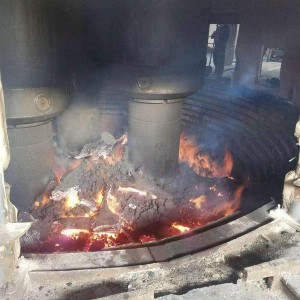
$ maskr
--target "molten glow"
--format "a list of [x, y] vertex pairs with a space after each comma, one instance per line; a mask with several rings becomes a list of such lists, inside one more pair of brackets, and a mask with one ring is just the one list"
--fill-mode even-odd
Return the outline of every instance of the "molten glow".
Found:
[[202, 176], [215, 177], [225, 177], [230, 176], [233, 166], [233, 159], [231, 153], [228, 151], [226, 151], [222, 164], [220, 165], [213, 161], [208, 153], [201, 153], [199, 148], [197, 145], [195, 138], [191, 137], [188, 138], [183, 132], [180, 137], [179, 157], [179, 161], [182, 162], [187, 163], [190, 168], [192, 168], [195, 173]]
[[206, 195], [202, 195], [196, 198], [194, 198], [190, 200], [189, 201], [195, 204], [195, 208], [197, 209], [201, 209], [203, 202], [204, 204], [207, 200], [207, 199]]
[[[152, 227], [146, 223], [139, 229], [139, 222], [132, 221], [131, 214], [136, 217], [145, 212], [138, 209], [139, 201], [156, 199], [160, 201], [152, 201], [158, 211], [163, 200], [151, 193], [153, 189], [149, 189], [137, 184], [123, 183], [122, 186], [114, 185], [117, 181], [112, 182], [109, 191], [107, 187], [95, 190], [93, 201], [79, 199], [79, 185], [62, 192], [52, 191], [51, 198], [47, 191], [40, 200], [34, 202], [34, 207], [38, 209], [49, 202], [58, 203], [63, 199], [64, 203], [63, 210], [59, 218], [91, 218], [95, 216], [102, 219], [99, 227], [92, 219], [75, 222], [65, 223], [72, 227], [86, 228], [80, 229], [74, 228], [61, 230], [64, 223], [59, 223], [55, 232], [60, 232], [60, 243], [54, 240], [58, 235], [53, 235], [53, 245], [60, 248], [59, 251], [64, 251], [64, 246], [67, 251], [71, 248], [77, 251], [91, 251], [135, 242], [143, 243], [152, 242], [173, 235], [183, 234], [198, 226], [202, 226], [223, 217], [231, 215], [239, 209], [244, 186], [238, 186], [233, 195], [233, 188], [236, 187], [236, 181], [227, 186], [223, 186], [223, 181], [226, 185], [227, 180], [207, 180], [202, 187], [203, 178], [198, 177], [199, 185], [195, 185], [193, 192], [197, 192], [193, 198], [184, 198], [185, 202], [174, 206], [178, 208], [176, 212], [172, 209], [170, 216], [171, 218]], [[209, 153], [204, 153], [199, 147], [195, 138], [182, 134], [180, 138], [179, 161], [188, 165], [198, 175], [209, 177], [226, 177], [233, 180], [230, 176], [233, 168], [233, 157], [229, 151], [225, 151], [223, 160], [215, 161]], [[128, 140], [127, 134], [123, 134], [109, 150], [101, 162], [108, 164], [115, 164], [123, 159], [126, 144]], [[73, 170], [80, 165], [81, 160], [72, 160], [68, 167], [63, 161], [56, 163], [54, 170], [57, 183], [59, 184], [64, 175]], [[84, 165], [86, 172], [92, 171], [98, 160], [88, 159]], [[106, 217], [113, 219], [115, 225], [106, 225]], [[124, 208], [129, 208], [128, 213], [121, 214]], [[108, 211], [117, 216], [106, 215]], [[73, 209], [80, 204], [82, 209]], [[99, 215], [99, 211], [104, 208], [103, 214]], [[148, 198], [135, 199], [139, 196]], [[204, 190], [208, 193], [200, 192]], [[147, 217], [144, 222], [148, 222]]]
[[117, 233], [109, 232], [94, 232], [92, 235], [92, 239], [97, 240], [101, 239], [103, 237], [116, 239], [118, 236], [118, 234]]
[[172, 225], [172, 228], [174, 228], [180, 231], [180, 233], [184, 233], [190, 230], [190, 228], [186, 226], [181, 225], [176, 222], [175, 221]]
[[61, 234], [67, 237], [74, 239], [78, 239], [78, 238], [81, 233], [85, 234], [89, 234], [91, 233], [87, 230], [81, 229], [65, 229], [61, 231]]
[[69, 194], [66, 197], [66, 204], [67, 208], [73, 208], [79, 204], [80, 204], [80, 200], [78, 196], [78, 191], [74, 190], [70, 190]]
[[152, 242], [157, 240], [155, 236], [153, 235], [143, 235], [139, 238], [139, 242], [142, 243]]

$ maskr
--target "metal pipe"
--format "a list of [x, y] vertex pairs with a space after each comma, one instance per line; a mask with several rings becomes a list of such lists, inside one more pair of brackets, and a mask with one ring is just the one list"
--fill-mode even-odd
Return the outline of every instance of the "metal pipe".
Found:
[[162, 176], [175, 170], [178, 162], [179, 140], [181, 128], [181, 120], [183, 99], [163, 100], [145, 100], [135, 99], [129, 102], [129, 130], [128, 134], [129, 150], [129, 155], [131, 160], [136, 168], [144, 166], [146, 172], [156, 176]]

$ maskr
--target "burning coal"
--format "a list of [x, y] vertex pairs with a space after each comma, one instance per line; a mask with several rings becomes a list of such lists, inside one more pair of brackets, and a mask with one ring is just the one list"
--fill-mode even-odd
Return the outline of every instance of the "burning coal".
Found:
[[216, 161], [207, 153], [200, 150], [194, 138], [183, 133], [180, 140], [179, 160], [180, 164], [177, 174], [161, 180], [149, 176], [143, 172], [143, 168], [134, 169], [127, 159], [127, 134], [115, 139], [110, 133], [103, 133], [100, 141], [87, 145], [66, 164], [64, 160], [57, 160], [54, 169], [54, 176], [42, 195], [35, 200], [30, 212], [33, 219], [33, 224], [30, 230], [22, 240], [23, 252], [84, 251], [95, 251], [127, 244], [152, 242], [176, 235], [183, 234], [195, 228], [232, 214], [239, 209], [244, 186], [238, 184], [230, 177], [233, 167], [233, 159], [231, 153], [226, 150], [222, 161]]

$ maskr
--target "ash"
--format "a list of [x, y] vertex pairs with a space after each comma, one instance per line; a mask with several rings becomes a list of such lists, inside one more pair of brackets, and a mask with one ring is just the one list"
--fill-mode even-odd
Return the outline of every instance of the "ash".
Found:
[[185, 164], [180, 164], [178, 172], [171, 174], [165, 178], [158, 179], [148, 175], [141, 166], [135, 169], [128, 160], [127, 138], [126, 134], [117, 139], [106, 131], [97, 142], [88, 144], [78, 153], [73, 153], [71, 158], [59, 158], [60, 166], [54, 172], [55, 176], [50, 181], [43, 194], [37, 197], [32, 206], [30, 212], [20, 214], [21, 221], [32, 221], [32, 226], [28, 233], [21, 239], [23, 252], [84, 251], [95, 251], [110, 247], [116, 247], [121, 245], [150, 242], [183, 233], [195, 227], [204, 225], [209, 222], [228, 215], [228, 205], [235, 206], [236, 199], [232, 196], [238, 185], [228, 178], [205, 178], [194, 173], [192, 169]]

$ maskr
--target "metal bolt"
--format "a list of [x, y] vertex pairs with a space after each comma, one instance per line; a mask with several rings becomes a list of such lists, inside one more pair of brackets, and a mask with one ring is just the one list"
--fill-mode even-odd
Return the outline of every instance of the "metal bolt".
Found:
[[139, 78], [138, 79], [137, 83], [140, 88], [143, 89], [149, 88], [152, 84], [153, 80], [152, 81], [152, 77], [148, 76], [143, 76]]
[[49, 98], [45, 95], [44, 94], [40, 94], [35, 97], [34, 102], [37, 108], [41, 111], [45, 111], [49, 110], [50, 106], [51, 106], [51, 102]]

